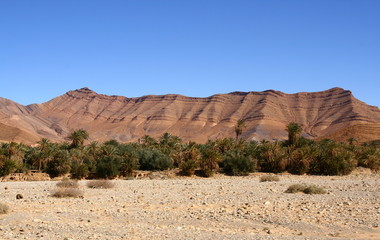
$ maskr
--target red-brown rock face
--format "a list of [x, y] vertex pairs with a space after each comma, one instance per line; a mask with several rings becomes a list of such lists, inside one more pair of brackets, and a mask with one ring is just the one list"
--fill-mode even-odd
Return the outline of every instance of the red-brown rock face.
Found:
[[9, 100], [0, 98], [0, 140], [7, 141], [20, 141], [32, 143], [40, 138], [45, 137], [57, 141], [63, 141], [69, 132], [75, 129], [84, 128], [90, 133], [91, 140], [102, 141], [112, 139], [116, 139], [123, 142], [128, 141], [134, 141], [146, 134], [156, 137], [166, 132], [179, 136], [185, 140], [204, 142], [211, 138], [234, 137], [234, 126], [238, 119], [245, 119], [247, 127], [243, 133], [243, 137], [247, 139], [284, 139], [287, 135], [285, 128], [289, 122], [296, 122], [302, 125], [305, 135], [312, 137], [320, 137], [351, 125], [362, 124], [380, 123], [380, 110], [376, 107], [370, 106], [354, 98], [350, 91], [336, 88], [321, 92], [289, 94], [271, 90], [260, 92], [235, 92], [227, 94], [219, 94], [204, 98], [195, 98], [172, 94], [159, 96], [152, 95], [135, 98], [129, 98], [118, 96], [110, 96], [98, 94], [87, 88], [68, 92], [46, 103], [23, 106]]

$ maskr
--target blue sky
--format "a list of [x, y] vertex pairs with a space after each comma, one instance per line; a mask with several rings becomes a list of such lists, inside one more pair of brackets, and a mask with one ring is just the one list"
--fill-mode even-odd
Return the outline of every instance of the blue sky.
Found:
[[203, 97], [218, 93], [226, 93], [234, 91], [258, 91], [273, 89], [288, 93], [322, 91], [336, 86], [351, 90], [355, 97], [371, 105], [380, 106], [380, 0], [182, 0], [0, 0], [0, 96], [24, 104], [45, 102], [68, 91], [86, 86], [99, 93], [135, 97], [151, 94], [164, 94], [173, 93], [197, 97]]

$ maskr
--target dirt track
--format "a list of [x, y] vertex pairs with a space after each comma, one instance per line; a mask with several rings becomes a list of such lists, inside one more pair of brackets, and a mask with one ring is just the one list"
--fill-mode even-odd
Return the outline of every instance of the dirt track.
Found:
[[[342, 177], [330, 176], [296, 176], [286, 175], [280, 176], [280, 182], [268, 182], [260, 183], [258, 174], [246, 177], [228, 177], [220, 175], [210, 179], [194, 178], [180, 178], [161, 180], [115, 180], [116, 186], [111, 189], [86, 189], [86, 181], [80, 181], [80, 187], [85, 193], [84, 198], [65, 198], [61, 199], [50, 197], [51, 191], [55, 189], [55, 181], [26, 182], [0, 182], [0, 202], [5, 203], [10, 207], [9, 214], [0, 215], [0, 239], [155, 239], [380, 239], [380, 174], [361, 173]], [[324, 187], [329, 193], [322, 195], [312, 195], [284, 193], [288, 186], [296, 183], [311, 183]], [[19, 200], [15, 197], [19, 192], [25, 197]]]

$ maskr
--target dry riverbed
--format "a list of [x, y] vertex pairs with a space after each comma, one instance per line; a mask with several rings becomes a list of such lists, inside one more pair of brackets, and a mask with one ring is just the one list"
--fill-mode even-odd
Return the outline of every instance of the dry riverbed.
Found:
[[[0, 182], [0, 202], [9, 205], [9, 213], [0, 215], [0, 239], [59, 239], [63, 240], [76, 239], [380, 239], [380, 174], [357, 173], [346, 176], [304, 176], [280, 175], [280, 182], [259, 182], [260, 173], [245, 177], [229, 177], [221, 175], [209, 179], [197, 178], [190, 178], [115, 180], [115, 187], [110, 189], [86, 189], [86, 181], [79, 181], [80, 187], [84, 192], [84, 198], [53, 198], [50, 193], [55, 189], [56, 181], [17, 182]], [[324, 188], [329, 193], [321, 195], [313, 195], [284, 193], [289, 186], [297, 183], [315, 184]], [[23, 199], [16, 200], [16, 194], [23, 194]]]

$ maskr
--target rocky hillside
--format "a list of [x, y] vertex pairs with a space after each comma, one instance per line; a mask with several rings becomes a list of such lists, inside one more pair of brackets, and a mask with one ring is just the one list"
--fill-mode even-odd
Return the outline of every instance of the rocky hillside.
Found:
[[360, 124], [372, 124], [380, 123], [380, 108], [368, 105], [354, 98], [350, 91], [339, 88], [334, 88], [323, 92], [287, 94], [272, 90], [261, 92], [235, 92], [227, 94], [218, 94], [205, 98], [195, 98], [172, 94], [156, 96], [151, 95], [135, 98], [97, 94], [86, 87], [78, 90], [68, 92], [45, 103], [24, 106], [0, 97], [0, 141], [20, 141], [28, 143], [33, 143], [40, 138], [45, 137], [55, 141], [63, 141], [69, 132], [75, 129], [84, 128], [90, 133], [91, 140], [102, 141], [110, 139], [116, 139], [123, 142], [130, 141], [136, 141], [142, 136], [148, 134], [155, 137], [159, 136], [166, 132], [179, 136], [185, 140], [204, 142], [211, 138], [230, 137], [234, 136], [234, 126], [238, 119], [245, 119], [247, 127], [242, 136], [247, 139], [284, 139], [287, 135], [285, 128], [289, 122], [296, 122], [302, 125], [306, 136], [316, 138], [330, 134], [347, 127]]
[[340, 129], [334, 133], [323, 136], [325, 138], [333, 139], [333, 140], [341, 142], [347, 142], [352, 138], [356, 139], [355, 140], [354, 144], [355, 143], [359, 144], [365, 142], [377, 140], [380, 140], [380, 124], [360, 124], [356, 125], [350, 126]]

